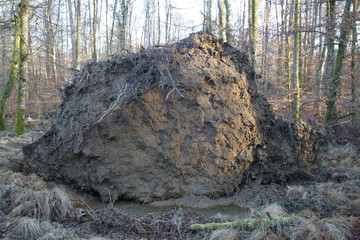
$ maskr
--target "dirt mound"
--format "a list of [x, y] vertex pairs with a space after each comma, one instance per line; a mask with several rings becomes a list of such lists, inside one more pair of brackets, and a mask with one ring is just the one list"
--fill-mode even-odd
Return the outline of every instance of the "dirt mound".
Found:
[[254, 80], [254, 72], [249, 66], [246, 55], [210, 35], [202, 34], [194, 34], [189, 37], [173, 45], [146, 50], [104, 62], [93, 63], [86, 66], [70, 86], [66, 87], [57, 122], [44, 136], [34, 143], [24, 148], [25, 159], [24, 170], [33, 171], [50, 180], [60, 180], [74, 184], [83, 189], [97, 191], [104, 200], [129, 199], [144, 201], [151, 201], [191, 195], [201, 195], [216, 197], [231, 194], [246, 180], [265, 183], [286, 181], [289, 176], [310, 170], [314, 167], [315, 156], [322, 136], [305, 123], [295, 124], [276, 119], [267, 101], [258, 94]]

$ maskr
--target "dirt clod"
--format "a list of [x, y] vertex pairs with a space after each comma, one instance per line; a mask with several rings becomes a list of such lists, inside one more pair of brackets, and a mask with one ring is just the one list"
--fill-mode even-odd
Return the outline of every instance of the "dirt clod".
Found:
[[193, 34], [187, 38], [175, 44], [159, 48], [149, 49], [133, 54], [103, 62], [88, 64], [66, 89], [56, 124], [40, 139], [24, 148], [24, 170], [33, 171], [49, 180], [58, 180], [71, 183], [80, 188], [97, 192], [104, 200], [111, 201], [121, 198], [148, 202], [191, 195], [214, 197], [226, 196], [236, 192], [241, 183], [252, 182], [265, 184], [273, 182], [286, 182], [290, 176], [303, 175], [315, 168], [316, 155], [323, 137], [304, 121], [296, 124], [276, 119], [266, 99], [258, 94], [254, 78], [254, 73], [248, 62], [246, 55], [227, 44], [207, 34]]

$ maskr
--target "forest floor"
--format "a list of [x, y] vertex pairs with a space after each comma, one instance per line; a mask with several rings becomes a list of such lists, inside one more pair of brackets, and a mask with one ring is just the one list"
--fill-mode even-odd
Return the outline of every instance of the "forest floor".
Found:
[[[356, 127], [343, 127], [332, 131], [335, 141], [322, 151], [322, 167], [328, 169], [329, 175], [325, 182], [316, 182], [307, 176], [296, 179], [286, 185], [275, 184], [267, 185], [250, 184], [240, 189], [236, 195], [217, 199], [202, 197], [193, 197], [157, 202], [148, 205], [149, 211], [142, 214], [136, 213], [116, 205], [108, 204], [93, 206], [94, 198], [88, 195], [54, 183], [47, 183], [34, 174], [27, 176], [16, 171], [16, 163], [22, 159], [21, 147], [37, 139], [44, 129], [32, 126], [33, 130], [28, 130], [24, 136], [18, 136], [10, 132], [0, 133], [0, 239], [159, 239], [221, 239], [225, 240], [248, 239], [360, 239], [360, 152], [359, 137], [355, 134], [360, 132]], [[205, 215], [199, 212], [206, 209], [218, 210], [219, 214]], [[165, 208], [169, 211], [158, 213], [150, 213], [155, 208]], [[191, 224], [219, 223], [207, 225], [193, 225]], [[243, 209], [241, 214], [236, 213]]]

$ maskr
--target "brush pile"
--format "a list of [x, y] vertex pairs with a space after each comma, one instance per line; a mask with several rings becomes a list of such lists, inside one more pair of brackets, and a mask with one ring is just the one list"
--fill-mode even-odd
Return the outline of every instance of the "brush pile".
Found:
[[246, 55], [227, 44], [207, 34], [195, 34], [175, 44], [162, 47], [149, 49], [107, 61], [88, 64], [75, 78], [72, 84], [66, 87], [63, 100], [56, 124], [40, 139], [24, 148], [24, 157], [23, 169], [29, 172], [35, 172], [48, 180], [58, 180], [75, 185], [79, 188], [97, 192], [105, 201], [114, 201], [118, 199], [130, 199], [146, 202], [192, 195], [216, 197], [230, 195], [237, 191], [239, 185], [248, 181], [264, 184], [275, 182], [283, 182], [301, 176], [316, 168], [316, 155], [323, 139], [321, 134], [304, 122], [296, 124], [276, 119], [267, 101], [257, 91], [254, 73], [248, 62]]

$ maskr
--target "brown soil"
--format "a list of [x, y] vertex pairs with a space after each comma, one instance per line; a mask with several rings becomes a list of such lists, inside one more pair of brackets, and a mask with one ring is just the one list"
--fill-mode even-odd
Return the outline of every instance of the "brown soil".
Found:
[[316, 157], [323, 136], [304, 121], [296, 124], [276, 119], [266, 99], [258, 94], [253, 71], [249, 65], [246, 55], [220, 40], [205, 34], [195, 34], [173, 45], [156, 48], [102, 62], [88, 64], [65, 90], [65, 94], [57, 122], [42, 138], [24, 148], [23, 170], [36, 173], [48, 180], [58, 180], [75, 185], [79, 188], [96, 192], [106, 201], [114, 201], [118, 199], [132, 199], [145, 202], [196, 195], [216, 198], [233, 194], [238, 191], [241, 184], [252, 182], [256, 184], [283, 183], [292, 178], [305, 175], [316, 168]]

